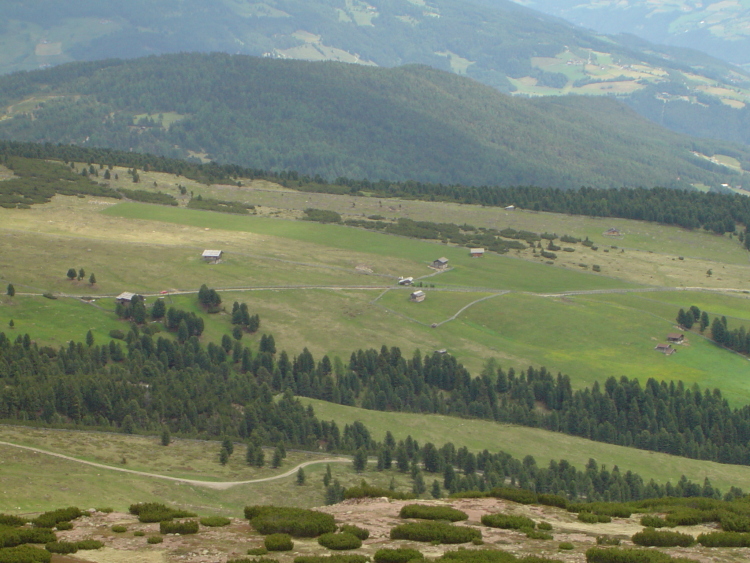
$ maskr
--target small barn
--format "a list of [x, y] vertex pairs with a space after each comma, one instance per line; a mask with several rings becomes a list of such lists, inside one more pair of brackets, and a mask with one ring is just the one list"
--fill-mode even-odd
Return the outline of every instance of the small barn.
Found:
[[134, 298], [135, 298], [136, 294], [131, 292], [124, 292], [122, 293], [116, 297], [116, 301], [120, 303], [131, 303]]
[[441, 257], [441, 258], [434, 260], [432, 264], [432, 267], [438, 269], [442, 269], [447, 268], [448, 264], [448, 259], [444, 257]]
[[607, 230], [602, 234], [605, 236], [621, 236], [621, 232], [617, 229], [613, 227]]
[[399, 278], [398, 284], [404, 286], [409, 286], [413, 284], [414, 278], [412, 277], [403, 277]]
[[471, 248], [470, 251], [470, 256], [473, 257], [480, 257], [484, 256], [485, 250], [484, 248]]
[[425, 300], [426, 296], [425, 292], [420, 290], [414, 292], [412, 292], [410, 296], [410, 300], [413, 302], [421, 302]]
[[668, 342], [673, 343], [682, 344], [684, 340], [684, 334], [678, 333], [669, 333], [666, 338]]
[[202, 256], [203, 260], [209, 263], [215, 263], [219, 262], [223, 254], [223, 250], [207, 250], [209, 249], [203, 251]]
[[655, 348], [655, 350], [664, 354], [668, 356], [673, 354], [676, 350], [669, 344], [658, 344]]

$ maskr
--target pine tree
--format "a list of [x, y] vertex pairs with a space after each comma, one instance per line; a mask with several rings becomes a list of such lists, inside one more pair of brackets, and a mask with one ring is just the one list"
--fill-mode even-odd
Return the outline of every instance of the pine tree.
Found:
[[304, 471], [302, 467], [300, 467], [297, 473], [296, 482], [298, 486], [304, 485], [306, 480], [306, 477]]
[[171, 436], [169, 430], [166, 428], [164, 428], [161, 434], [161, 445], [164, 446], [168, 446], [171, 442]]
[[224, 466], [228, 463], [229, 459], [229, 454], [226, 449], [222, 447], [220, 451], [219, 458], [220, 463]]
[[94, 338], [93, 334], [91, 330], [89, 330], [86, 335], [86, 343], [88, 347], [89, 347], [93, 346], [94, 342]]
[[90, 277], [89, 278], [89, 284], [93, 286], [94, 285], [97, 283], [94, 273], [91, 273]]
[[80, 268], [77, 276], [78, 281], [81, 281], [85, 276], [85, 272], [83, 268]]
[[13, 284], [8, 284], [6, 294], [10, 297], [14, 297], [15, 293], [15, 289]]
[[272, 461], [272, 466], [273, 468], [277, 468], [281, 466], [283, 457], [282, 454], [281, 450], [277, 447], [274, 452], [273, 458]]
[[431, 495], [434, 499], [438, 499], [442, 497], [442, 492], [439, 481], [434, 479], [431, 490]]
[[360, 448], [356, 450], [353, 459], [353, 467], [355, 471], [359, 473], [363, 472], [366, 468], [368, 459], [367, 458], [367, 453], [364, 448]]
[[66, 275], [71, 281], [75, 279], [77, 277], [77, 273], [75, 269], [73, 268], [69, 268]]
[[332, 477], [331, 467], [330, 464], [327, 464], [326, 472], [323, 478], [323, 483], [326, 488], [330, 485]]

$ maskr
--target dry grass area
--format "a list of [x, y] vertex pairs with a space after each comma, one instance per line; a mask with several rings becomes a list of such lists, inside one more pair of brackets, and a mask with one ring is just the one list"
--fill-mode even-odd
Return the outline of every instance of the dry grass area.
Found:
[[[426, 504], [449, 504], [468, 513], [469, 521], [457, 524], [480, 528], [484, 539], [484, 546], [464, 545], [468, 549], [499, 549], [519, 556], [532, 555], [544, 556], [572, 563], [584, 563], [585, 550], [596, 544], [596, 536], [603, 535], [619, 538], [624, 546], [632, 546], [629, 537], [641, 529], [638, 514], [626, 519], [616, 518], [609, 524], [585, 524], [578, 521], [575, 515], [557, 508], [521, 505], [497, 499], [457, 499], [449, 501], [420, 501]], [[143, 524], [130, 514], [91, 512], [89, 516], [78, 519], [73, 530], [58, 533], [61, 539], [69, 541], [91, 538], [103, 541], [107, 547], [100, 550], [78, 552], [75, 557], [59, 558], [57, 562], [88, 561], [99, 563], [117, 563], [134, 561], [138, 563], [163, 563], [175, 561], [190, 563], [220, 563], [232, 558], [244, 557], [248, 549], [262, 546], [262, 538], [244, 519], [232, 519], [230, 525], [222, 528], [201, 528], [197, 535], [166, 535], [162, 544], [147, 545], [147, 537], [158, 534], [158, 524]], [[392, 501], [381, 499], [355, 499], [318, 509], [333, 515], [339, 524], [355, 524], [370, 531], [370, 536], [359, 550], [345, 552], [372, 556], [380, 548], [407, 547], [417, 549], [430, 559], [459, 547], [389, 539], [390, 528], [404, 522], [398, 515], [401, 507], [409, 501]], [[481, 515], [496, 513], [524, 515], [537, 522], [544, 521], [552, 525], [553, 540], [529, 540], [522, 532], [489, 528], [480, 524]], [[694, 547], [669, 549], [663, 551], [708, 563], [727, 563], [737, 561], [741, 550]], [[293, 551], [273, 554], [273, 559], [286, 563], [301, 555], [326, 555], [331, 553], [312, 539], [295, 539]], [[707, 526], [678, 527], [677, 530], [695, 535], [714, 529]], [[574, 550], [562, 551], [557, 548], [561, 541], [574, 544]], [[117, 534], [110, 530], [116, 524], [127, 526], [127, 532]], [[133, 536], [134, 531], [144, 532], [144, 536]]]

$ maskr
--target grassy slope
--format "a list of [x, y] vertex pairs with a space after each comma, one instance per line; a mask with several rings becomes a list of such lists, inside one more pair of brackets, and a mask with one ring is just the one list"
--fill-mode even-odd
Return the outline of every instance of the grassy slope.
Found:
[[539, 466], [545, 465], [552, 459], [566, 459], [575, 466], [582, 467], [592, 458], [610, 468], [616, 464], [622, 471], [631, 470], [639, 473], [643, 478], [664, 482], [677, 479], [683, 474], [693, 480], [701, 482], [707, 475], [714, 485], [726, 491], [731, 485], [746, 488], [750, 485], [750, 467], [727, 465], [684, 458], [596, 442], [543, 430], [469, 419], [457, 419], [445, 416], [371, 411], [303, 398], [303, 402], [312, 404], [318, 417], [327, 420], [336, 420], [340, 426], [358, 421], [362, 421], [379, 440], [389, 429], [396, 439], [403, 439], [410, 435], [421, 444], [432, 442], [439, 446], [451, 440], [457, 446], [464, 445], [474, 451], [505, 451], [518, 458], [533, 454]]

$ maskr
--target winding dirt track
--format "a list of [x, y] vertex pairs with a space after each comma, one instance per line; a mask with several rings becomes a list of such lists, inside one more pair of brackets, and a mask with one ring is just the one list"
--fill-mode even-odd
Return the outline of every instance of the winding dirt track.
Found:
[[316, 464], [327, 463], [351, 463], [350, 459], [340, 458], [335, 458], [316, 460], [305, 462], [298, 465], [281, 474], [264, 478], [241, 481], [219, 481], [213, 482], [181, 478], [111, 466], [83, 460], [57, 453], [47, 451], [36, 448], [0, 441], [0, 445], [12, 447], [59, 458], [107, 470], [116, 471], [154, 478], [162, 479], [209, 488], [216, 490], [225, 490], [238, 485], [251, 484], [265, 482], [285, 478], [293, 475], [301, 468]]

